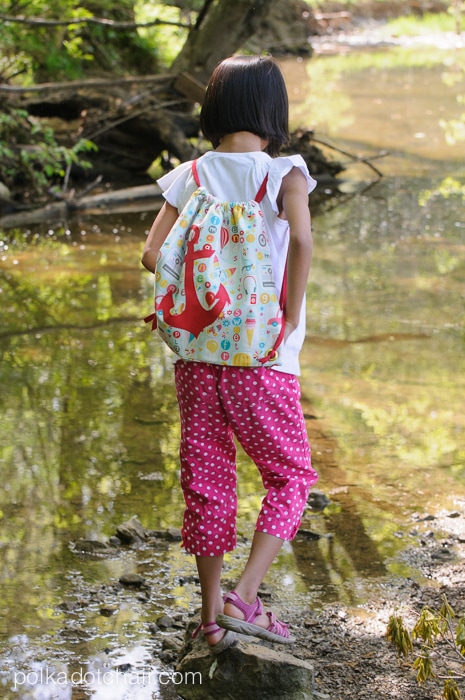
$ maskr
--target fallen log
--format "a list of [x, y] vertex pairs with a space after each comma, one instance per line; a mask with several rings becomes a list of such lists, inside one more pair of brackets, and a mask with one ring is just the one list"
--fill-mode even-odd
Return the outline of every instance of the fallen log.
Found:
[[156, 183], [121, 189], [84, 197], [79, 199], [71, 198], [47, 205], [41, 208], [8, 214], [0, 218], [0, 229], [6, 230], [19, 227], [43, 223], [57, 224], [62, 221], [68, 221], [77, 216], [91, 216], [112, 213], [139, 212], [149, 209], [155, 212], [161, 207], [163, 199], [160, 187]]
[[23, 94], [64, 91], [75, 91], [82, 88], [90, 89], [93, 88], [113, 88], [121, 86], [141, 85], [146, 84], [159, 83], [163, 85], [168, 85], [172, 83], [174, 78], [172, 74], [168, 74], [144, 75], [137, 76], [137, 75], [107, 79], [98, 78], [68, 81], [62, 82], [53, 82], [24, 86], [11, 85], [2, 83], [0, 85], [0, 93]]

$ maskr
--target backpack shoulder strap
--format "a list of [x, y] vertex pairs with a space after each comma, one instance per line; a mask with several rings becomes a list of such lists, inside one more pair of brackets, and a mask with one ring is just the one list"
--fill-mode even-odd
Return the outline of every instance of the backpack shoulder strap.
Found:
[[192, 163], [192, 169], [191, 167], [193, 177], [197, 187], [201, 186], [199, 177], [196, 162], [197, 164], [197, 160], [195, 158]]
[[254, 199], [257, 203], [260, 203], [264, 197], [266, 193], [267, 184], [268, 180], [268, 173], [267, 173], [256, 195]]

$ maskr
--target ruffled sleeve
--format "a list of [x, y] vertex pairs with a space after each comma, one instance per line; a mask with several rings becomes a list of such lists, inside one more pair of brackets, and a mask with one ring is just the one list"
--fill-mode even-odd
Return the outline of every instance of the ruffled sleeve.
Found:
[[274, 158], [271, 163], [269, 170], [267, 189], [267, 193], [275, 212], [278, 213], [277, 200], [283, 179], [290, 171], [294, 167], [299, 168], [307, 180], [308, 193], [312, 192], [317, 185], [317, 181], [310, 175], [307, 165], [301, 155], [293, 155]]
[[192, 161], [187, 161], [161, 177], [157, 181], [167, 202], [176, 208], [181, 211], [188, 199], [191, 193], [195, 190], [196, 186], [191, 171], [192, 165]]

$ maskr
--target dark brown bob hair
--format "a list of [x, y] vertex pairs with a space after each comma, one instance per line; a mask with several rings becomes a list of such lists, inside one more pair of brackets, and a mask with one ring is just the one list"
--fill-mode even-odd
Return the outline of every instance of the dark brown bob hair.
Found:
[[212, 75], [208, 84], [200, 116], [200, 126], [205, 137], [217, 148], [225, 135], [242, 131], [250, 132], [269, 142], [266, 151], [273, 157], [278, 155], [280, 147], [288, 143], [289, 139], [288, 114], [288, 96], [282, 73], [271, 56], [232, 56], [219, 63]]

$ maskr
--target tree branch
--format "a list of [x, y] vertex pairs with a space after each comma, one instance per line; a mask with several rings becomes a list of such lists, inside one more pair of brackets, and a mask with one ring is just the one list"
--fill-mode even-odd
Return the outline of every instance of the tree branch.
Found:
[[0, 92], [19, 93], [40, 92], [67, 89], [68, 88], [95, 87], [104, 87], [136, 83], [168, 82], [175, 77], [171, 74], [156, 74], [154, 75], [131, 76], [113, 79], [92, 79], [61, 82], [44, 83], [33, 85], [27, 87], [17, 86], [12, 86], [5, 84], [0, 84]]
[[386, 151], [382, 151], [377, 154], [370, 157], [360, 157], [353, 154], [347, 151], [335, 146], [321, 139], [312, 137], [312, 141], [313, 141], [342, 154], [351, 158], [351, 162], [358, 162], [366, 164], [370, 168], [376, 173], [379, 178], [384, 177], [381, 171], [373, 165], [371, 161], [378, 158], [385, 157], [389, 153]]
[[[153, 112], [154, 108], [151, 104], [149, 106], [129, 113], [118, 119], [104, 126], [95, 131], [85, 135], [85, 139], [93, 140], [104, 133], [111, 130], [124, 123], [148, 113]], [[156, 108], [160, 110], [179, 104], [181, 100], [176, 100], [172, 101], [168, 101], [164, 103], [160, 103]]]
[[205, 0], [202, 8], [198, 15], [194, 28], [195, 30], [199, 30], [202, 23], [204, 19], [207, 14], [211, 4], [213, 0]]
[[145, 28], [155, 26], [164, 25], [180, 27], [188, 30], [192, 28], [190, 24], [157, 19], [144, 23], [127, 22], [115, 21], [107, 19], [91, 17], [65, 20], [55, 20], [33, 17], [16, 16], [16, 17], [0, 14], [0, 22], [25, 24], [36, 27], [65, 26], [84, 24], [94, 24], [122, 30], [127, 29]]

